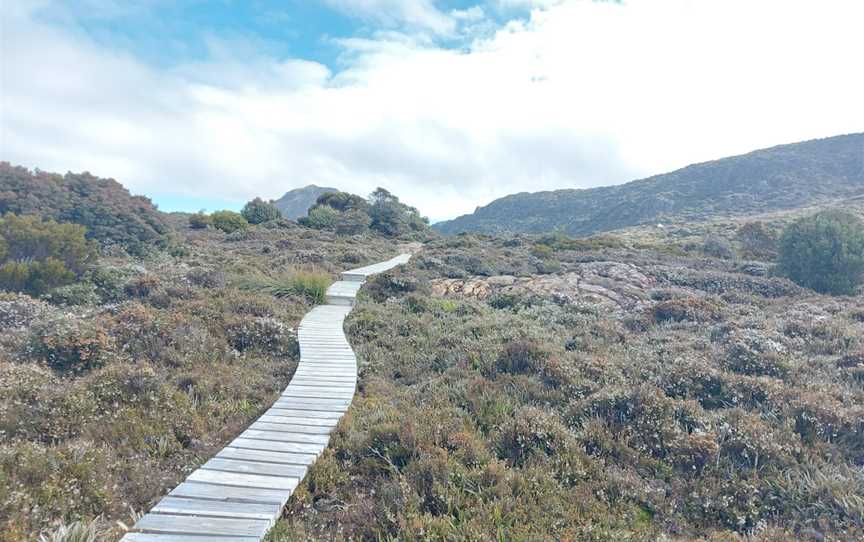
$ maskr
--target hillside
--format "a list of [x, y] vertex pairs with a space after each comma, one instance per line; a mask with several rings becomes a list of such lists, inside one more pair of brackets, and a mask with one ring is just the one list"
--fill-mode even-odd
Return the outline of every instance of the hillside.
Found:
[[320, 187], [313, 184], [305, 187], [294, 189], [287, 192], [280, 198], [273, 202], [285, 218], [296, 220], [307, 215], [309, 209], [321, 195], [328, 193], [338, 192], [338, 189], [327, 187]]
[[559, 231], [573, 235], [582, 235], [659, 222], [698, 222], [721, 216], [755, 214], [800, 207], [864, 194], [864, 134], [859, 133], [773, 147], [738, 156], [692, 165], [676, 171], [616, 186], [577, 190], [572, 189], [511, 195], [497, 200], [471, 214], [436, 224], [435, 230], [447, 234], [471, 231], [490, 233], [506, 231], [528, 233]]
[[330, 446], [295, 493], [272, 541], [341, 539], [354, 540], [536, 540], [755, 542], [861, 540], [864, 535], [864, 437], [864, 314], [861, 296], [836, 298], [815, 294], [769, 274], [775, 233], [791, 216], [757, 222], [708, 223], [705, 231], [647, 228], [583, 239], [560, 236], [457, 236], [430, 241], [408, 265], [369, 281], [365, 295], [346, 323], [346, 332], [361, 361], [361, 384], [348, 417], [336, 430]]
[[[135, 257], [118, 252], [87, 259], [72, 283], [38, 294], [0, 292], [0, 539], [22, 542], [55, 535], [64, 526], [89, 525], [95, 534], [87, 542], [117, 541], [123, 529], [266, 411], [293, 377], [298, 361], [297, 323], [321, 298], [336, 271], [390, 258], [416, 239], [424, 243], [409, 264], [366, 282], [344, 330], [359, 363], [358, 384], [350, 409], [331, 435], [329, 445], [297, 487], [269, 540], [538, 540], [764, 542], [861, 540], [864, 535], [864, 297], [819, 295], [771, 274], [780, 232], [792, 220], [825, 207], [654, 228], [637, 227], [579, 240], [562, 235], [428, 236], [421, 216], [381, 189], [367, 201], [342, 193], [324, 199], [310, 221], [273, 220], [226, 233], [212, 226], [194, 229], [182, 215], [167, 217], [170, 243]], [[227, 472], [242, 474], [252, 459], [223, 465]], [[864, 216], [864, 198], [843, 206]], [[116, 204], [109, 198], [92, 209], [106, 214]], [[28, 220], [54, 217], [51, 205]]]
[[32, 172], [25, 168], [0, 161], [0, 214], [34, 215], [64, 223], [75, 223], [86, 227], [88, 238], [96, 240], [105, 249], [111, 246], [119, 246], [131, 253], [139, 254], [148, 247], [164, 243], [168, 229], [163, 214], [159, 212], [147, 197], [134, 196], [122, 185], [114, 179], [102, 179], [87, 173], [69, 173], [62, 175], [36, 170]]

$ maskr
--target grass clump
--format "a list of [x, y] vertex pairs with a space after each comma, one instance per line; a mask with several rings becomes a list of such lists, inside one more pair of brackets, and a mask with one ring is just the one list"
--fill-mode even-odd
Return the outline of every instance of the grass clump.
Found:
[[98, 538], [97, 521], [88, 522], [78, 521], [67, 525], [62, 525], [58, 527], [51, 533], [47, 535], [40, 535], [39, 542], [97, 542]]
[[266, 276], [262, 275], [243, 278], [238, 284], [241, 289], [267, 293], [277, 298], [284, 298], [292, 296], [299, 296], [314, 304], [324, 303], [327, 290], [333, 281], [330, 274], [314, 270], [296, 270], [275, 276]]

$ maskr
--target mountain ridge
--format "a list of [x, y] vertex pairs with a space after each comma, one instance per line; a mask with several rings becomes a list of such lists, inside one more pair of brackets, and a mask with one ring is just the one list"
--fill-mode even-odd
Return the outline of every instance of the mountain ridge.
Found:
[[281, 197], [273, 202], [285, 218], [296, 220], [307, 215], [309, 209], [321, 195], [339, 191], [338, 189], [330, 187], [322, 187], [314, 184], [310, 184], [303, 187], [290, 190]]
[[467, 231], [490, 233], [504, 232], [535, 233], [558, 230], [573, 235], [585, 235], [661, 221], [702, 221], [722, 215], [741, 216], [754, 213], [795, 208], [864, 194], [864, 133], [855, 133], [770, 147], [735, 156], [693, 164], [677, 170], [618, 185], [583, 189], [570, 189], [512, 194], [498, 199], [468, 215], [433, 225], [440, 233], [451, 234]]

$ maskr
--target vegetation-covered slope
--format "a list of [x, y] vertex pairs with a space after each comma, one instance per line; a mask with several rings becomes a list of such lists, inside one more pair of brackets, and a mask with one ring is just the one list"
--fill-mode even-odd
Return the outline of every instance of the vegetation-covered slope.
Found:
[[558, 231], [574, 235], [585, 235], [637, 225], [671, 221], [692, 222], [730, 215], [743, 215], [795, 208], [827, 201], [864, 195], [864, 134], [853, 134], [774, 147], [739, 156], [689, 166], [680, 170], [616, 186], [588, 189], [514, 194], [495, 201], [471, 214], [434, 225], [438, 231], [450, 234], [462, 231], [535, 233]]
[[132, 196], [127, 189], [115, 180], [97, 178], [88, 173], [59, 175], [40, 171], [32, 171], [0, 161], [0, 214], [36, 215], [44, 219], [52, 219], [58, 222], [79, 224], [86, 227], [88, 238], [97, 240], [104, 249], [116, 244], [131, 253], [139, 254], [153, 246], [164, 244], [167, 228], [162, 213], [158, 212], [149, 199], [141, 196]]
[[558, 236], [501, 238], [458, 236], [430, 243], [404, 269], [373, 279], [346, 326], [361, 361], [360, 391], [326, 451], [295, 495], [272, 540], [633, 540], [790, 541], [861, 540], [864, 531], [864, 297], [824, 297], [767, 274], [779, 224], [730, 222], [699, 227], [574, 240]]
[[322, 195], [327, 193], [338, 192], [336, 188], [322, 187], [314, 185], [308, 185], [308, 186], [291, 190], [287, 192], [280, 198], [273, 202], [285, 218], [296, 220], [307, 215], [309, 208], [313, 206], [318, 198]]
[[[190, 229], [184, 217], [165, 218], [173, 227], [171, 248], [144, 251], [141, 256], [90, 254], [83, 225], [43, 222], [62, 210], [58, 192], [68, 189], [67, 181], [91, 194], [81, 201], [95, 214], [123, 221], [116, 233], [136, 231], [139, 215], [117, 212], [129, 194], [118, 185], [84, 176], [61, 177], [9, 168], [22, 191], [7, 198], [18, 209], [37, 213], [18, 217], [10, 213], [0, 215], [0, 263], [33, 264], [48, 253], [64, 257], [84, 251], [88, 257], [70, 259], [68, 280], [29, 292], [42, 298], [2, 290], [10, 284], [0, 281], [0, 540], [14, 542], [35, 540], [60, 525], [93, 521], [99, 540], [118, 540], [122, 531], [116, 521], [134, 522], [130, 512], [143, 512], [268, 408], [291, 377], [298, 355], [294, 328], [338, 271], [393, 257], [400, 240], [379, 238], [366, 231], [349, 236], [311, 229], [280, 219], [226, 234], [214, 228]], [[59, 201], [17, 202], [31, 183]]]

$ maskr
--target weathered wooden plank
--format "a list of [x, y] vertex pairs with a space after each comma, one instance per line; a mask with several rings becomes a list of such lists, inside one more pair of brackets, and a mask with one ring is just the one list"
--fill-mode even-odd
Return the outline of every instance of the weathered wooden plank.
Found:
[[299, 478], [267, 476], [218, 471], [201, 468], [190, 474], [186, 480], [231, 486], [265, 489], [281, 490], [291, 492], [296, 487], [299, 482]]
[[292, 382], [285, 388], [285, 391], [307, 392], [340, 393], [346, 393], [353, 394], [355, 387], [354, 382], [333, 383], [321, 382]]
[[355, 359], [347, 358], [323, 357], [319, 358], [307, 358], [301, 359], [301, 366], [315, 368], [326, 368], [343, 369], [347, 371], [356, 371], [358, 365]]
[[314, 410], [302, 410], [272, 407], [267, 412], [266, 410], [265, 415], [280, 416], [287, 416], [304, 418], [309, 419], [317, 419], [338, 421], [342, 414], [338, 412]]
[[256, 461], [223, 458], [217, 457], [208, 461], [202, 468], [210, 470], [248, 474], [297, 478], [298, 480], [303, 478], [307, 470], [305, 466], [255, 462]]
[[350, 400], [332, 399], [323, 399], [301, 398], [303, 399], [279, 398], [274, 405], [283, 407], [304, 409], [327, 410], [340, 409], [345, 410], [350, 403]]
[[249, 429], [267, 431], [280, 431], [292, 433], [303, 433], [321, 435], [328, 435], [334, 427], [333, 425], [326, 426], [320, 425], [304, 425], [292, 424], [285, 422], [281, 423], [278, 421], [263, 421], [260, 419], [251, 425]]
[[287, 389], [281, 396], [285, 398], [305, 398], [328, 399], [350, 399], [354, 394], [354, 390], [328, 391], [309, 391], [293, 389]]
[[338, 419], [329, 419], [307, 418], [292, 416], [278, 416], [266, 414], [260, 417], [256, 423], [283, 424], [293, 425], [299, 427], [319, 427], [331, 431], [338, 423]]
[[166, 496], [150, 512], [178, 515], [190, 515], [264, 520], [272, 522], [279, 514], [282, 508], [277, 504], [263, 504], [217, 501]]
[[302, 443], [319, 444], [325, 447], [329, 440], [329, 435], [284, 432], [278, 431], [269, 431], [252, 429], [248, 429], [239, 435], [242, 438], [283, 442]]
[[262, 520], [185, 516], [158, 514], [147, 514], [136, 523], [135, 529], [142, 532], [173, 534], [187, 534], [241, 536], [263, 538], [270, 526], [270, 522]]
[[358, 388], [355, 380], [339, 380], [325, 377], [315, 378], [307, 376], [295, 376], [291, 383], [295, 385], [310, 388], [331, 388], [354, 391]]
[[330, 384], [312, 384], [292, 382], [285, 390], [287, 392], [289, 391], [303, 393], [339, 393], [353, 395], [355, 388], [356, 387], [352, 384], [342, 386]]
[[308, 363], [319, 363], [324, 362], [342, 364], [352, 366], [356, 366], [357, 361], [356, 356], [351, 355], [333, 354], [316, 354], [314, 355], [311, 354], [307, 355], [301, 356], [300, 361], [301, 366]]
[[306, 404], [301, 401], [295, 399], [289, 402], [278, 401], [271, 409], [299, 410], [322, 411], [322, 410], [337, 414], [341, 417], [348, 408], [348, 405], [333, 405], [335, 406], [315, 404], [317, 405], [310, 405]]
[[235, 487], [205, 483], [189, 482], [183, 482], [170, 492], [169, 496], [231, 502], [246, 503], [274, 504], [283, 506], [291, 494], [283, 490], [276, 490], [242, 487]]
[[356, 377], [350, 372], [337, 371], [332, 369], [324, 368], [316, 368], [309, 366], [307, 366], [298, 371], [294, 376], [297, 377], [313, 380], [320, 380], [337, 381], [353, 383], [356, 382]]
[[333, 376], [347, 380], [356, 380], [357, 376], [357, 364], [353, 367], [347, 367], [323, 366], [312, 363], [300, 363], [295, 373], [296, 376], [307, 376], [316, 377]]
[[[343, 375], [339, 374], [327, 374], [327, 369], [316, 368], [310, 365], [300, 365], [295, 372], [292, 379], [303, 379], [312, 381], [333, 380], [343, 383], [354, 383], [357, 381], [357, 377], [356, 373], [351, 373]], [[319, 374], [323, 372], [325, 374]]]
[[317, 444], [298, 443], [288, 442], [282, 442], [266, 440], [250, 439], [241, 437], [236, 439], [230, 443], [231, 447], [236, 448], [268, 451], [287, 452], [312, 455], [317, 457], [323, 449], [325, 445]]
[[120, 542], [259, 542], [259, 537], [212, 536], [188, 535], [148, 533], [135, 533], [131, 532], [124, 535]]
[[286, 465], [303, 466], [309, 466], [314, 462], [315, 456], [307, 454], [292, 453], [279, 451], [271, 451], [244, 449], [226, 447], [217, 454], [215, 458], [263, 462]]

